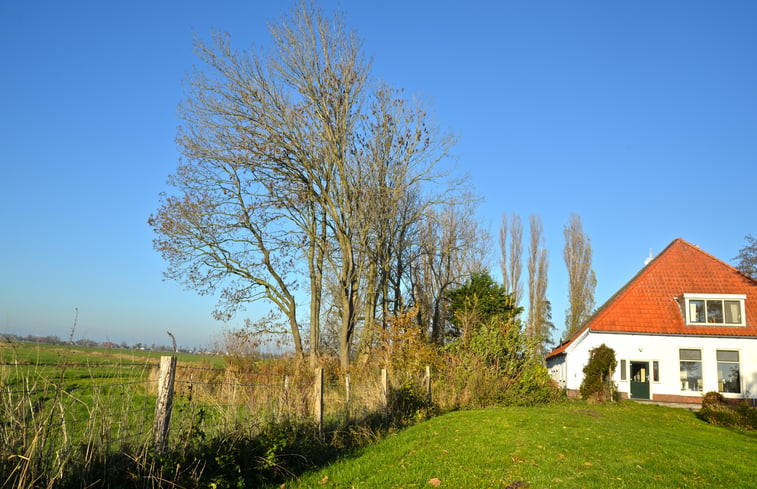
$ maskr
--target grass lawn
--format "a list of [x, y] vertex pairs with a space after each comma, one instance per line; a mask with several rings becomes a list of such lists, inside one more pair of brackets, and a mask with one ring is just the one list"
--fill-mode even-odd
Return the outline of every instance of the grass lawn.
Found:
[[625, 402], [617, 405], [597, 406], [576, 403], [537, 408], [504, 408], [450, 413], [417, 425], [394, 435], [355, 456], [286, 484], [287, 488], [301, 487], [384, 488], [520, 488], [524, 487], [539, 488], [757, 488], [757, 433], [733, 430], [712, 426], [696, 418], [695, 414], [685, 410]]

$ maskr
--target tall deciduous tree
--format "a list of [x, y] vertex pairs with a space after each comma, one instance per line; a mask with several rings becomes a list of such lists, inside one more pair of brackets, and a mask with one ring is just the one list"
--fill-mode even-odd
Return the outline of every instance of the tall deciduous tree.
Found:
[[753, 278], [757, 279], [757, 239], [750, 234], [745, 236], [746, 243], [743, 248], [741, 248], [738, 255], [733, 259], [738, 260], [737, 267], [742, 273]]
[[504, 286], [512, 296], [515, 306], [519, 305], [522, 299], [523, 289], [521, 280], [522, 270], [522, 242], [523, 230], [522, 221], [519, 215], [513, 213], [509, 221], [506, 214], [503, 214], [502, 223], [500, 230], [500, 240], [501, 262], [503, 281]]
[[540, 356], [544, 353], [545, 345], [549, 340], [553, 327], [551, 320], [551, 308], [546, 296], [548, 281], [548, 257], [544, 242], [542, 222], [538, 215], [531, 215], [529, 222], [530, 233], [527, 268], [528, 272], [528, 320], [526, 330], [528, 336], [536, 347], [534, 354]]
[[437, 345], [443, 345], [450, 335], [447, 326], [447, 305], [446, 299], [448, 292], [461, 285], [468, 276], [482, 270], [489, 238], [485, 231], [481, 229], [474, 216], [475, 207], [472, 198], [460, 204], [447, 204], [440, 210], [426, 213], [419, 229], [419, 245], [417, 259], [413, 260], [411, 270], [413, 305], [418, 309], [418, 322], [422, 328], [430, 330], [430, 340]]
[[[219, 316], [230, 316], [244, 303], [265, 298], [286, 317], [294, 346], [300, 357], [305, 355], [299, 320], [297, 284], [310, 284], [310, 354], [314, 360], [319, 342], [321, 308], [326, 277], [333, 278], [333, 307], [339, 312], [338, 345], [342, 368], [349, 366], [351, 346], [362, 315], [372, 325], [380, 296], [387, 302], [387, 271], [401, 253], [392, 248], [403, 230], [413, 226], [436, 200], [424, 196], [424, 184], [435, 184], [444, 196], [455, 184], [442, 182], [446, 176], [434, 168], [446, 156], [455, 139], [439, 132], [422, 105], [404, 99], [401, 92], [382, 85], [374, 89], [368, 88], [370, 67], [362, 56], [360, 40], [337, 18], [325, 18], [317, 8], [303, 3], [287, 18], [270, 28], [274, 48], [271, 53], [233, 51], [227, 36], [218, 35], [210, 46], [198, 41], [197, 51], [206, 68], [191, 76], [189, 97], [180, 110], [184, 122], [177, 139], [184, 158], [170, 181], [176, 192], [162, 197], [161, 206], [150, 221], [157, 234], [155, 245], [169, 263], [167, 275], [205, 293], [222, 288]], [[416, 200], [410, 212], [405, 203]]]
[[565, 244], [563, 254], [569, 277], [569, 306], [566, 312], [566, 338], [571, 336], [578, 331], [583, 323], [590, 315], [594, 307], [594, 293], [596, 285], [596, 276], [592, 268], [592, 249], [590, 239], [583, 230], [580, 216], [573, 214], [569, 223], [565, 226], [564, 231]]

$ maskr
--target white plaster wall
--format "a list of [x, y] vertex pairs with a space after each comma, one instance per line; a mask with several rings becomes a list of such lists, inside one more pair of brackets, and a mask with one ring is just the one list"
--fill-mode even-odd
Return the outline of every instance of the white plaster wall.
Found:
[[[566, 361], [561, 365], [554, 365], [554, 373], [564, 375], [565, 387], [569, 389], [579, 389], [583, 378], [583, 369], [588, 359], [589, 351], [603, 343], [615, 350], [618, 365], [613, 377], [620, 392], [629, 392], [629, 373], [625, 381], [621, 381], [620, 369], [621, 359], [626, 360], [627, 370], [631, 361], [650, 361], [650, 376], [653, 361], [659, 361], [660, 382], [652, 382], [650, 386], [652, 400], [655, 394], [665, 394], [695, 396], [718, 390], [716, 350], [739, 350], [742, 392], [738, 394], [724, 394], [724, 396], [734, 398], [757, 397], [757, 338], [747, 338], [694, 337], [620, 334], [590, 332], [582, 341], [574, 343], [567, 351]], [[680, 380], [679, 348], [701, 349], [702, 353], [702, 374], [703, 392], [682, 391]]]
[[546, 365], [551, 378], [558, 383], [560, 388], [566, 388], [567, 370], [567, 366], [564, 355], [561, 355], [547, 359]]

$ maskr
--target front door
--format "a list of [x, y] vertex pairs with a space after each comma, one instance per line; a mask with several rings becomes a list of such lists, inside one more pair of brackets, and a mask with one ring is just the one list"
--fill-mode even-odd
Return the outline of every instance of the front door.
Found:
[[650, 399], [649, 362], [632, 362], [630, 364], [631, 373], [630, 388], [630, 397], [633, 399]]

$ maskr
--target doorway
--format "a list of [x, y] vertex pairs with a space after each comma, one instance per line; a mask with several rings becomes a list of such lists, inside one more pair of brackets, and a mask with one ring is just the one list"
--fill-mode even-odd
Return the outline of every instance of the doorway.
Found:
[[650, 399], [650, 385], [649, 362], [636, 362], [632, 361], [630, 364], [630, 397], [633, 399]]

